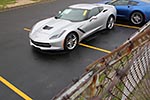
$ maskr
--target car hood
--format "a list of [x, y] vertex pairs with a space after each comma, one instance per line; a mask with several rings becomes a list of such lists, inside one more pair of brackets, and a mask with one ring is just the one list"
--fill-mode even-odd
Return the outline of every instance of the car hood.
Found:
[[35, 25], [33, 29], [32, 30], [31, 35], [30, 33], [30, 38], [34, 39], [34, 40], [36, 39], [49, 40], [50, 37], [56, 34], [59, 34], [68, 28], [73, 26], [77, 24], [77, 22], [72, 22], [67, 20], [59, 19], [55, 19], [54, 17], [52, 18], [46, 19], [42, 21], [41, 21]]

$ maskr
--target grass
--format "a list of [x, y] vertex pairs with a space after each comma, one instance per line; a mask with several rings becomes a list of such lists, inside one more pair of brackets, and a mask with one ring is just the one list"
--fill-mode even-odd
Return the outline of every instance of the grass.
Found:
[[3, 9], [7, 7], [7, 3], [8, 4], [16, 3], [16, 0], [0, 0], [0, 9]]

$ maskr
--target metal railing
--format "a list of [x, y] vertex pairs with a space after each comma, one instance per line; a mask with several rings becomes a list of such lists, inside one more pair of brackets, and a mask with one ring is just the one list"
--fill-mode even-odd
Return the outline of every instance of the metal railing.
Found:
[[62, 91], [58, 95], [53, 98], [53, 100], [106, 100], [146, 100], [150, 99], [150, 94], [149, 96], [150, 90], [150, 38], [150, 22], [146, 24], [141, 28], [129, 39], [122, 45], [111, 53], [99, 59], [92, 64], [88, 66], [87, 65], [86, 71], [87, 71], [79, 80], [75, 80], [74, 83], [73, 83]]

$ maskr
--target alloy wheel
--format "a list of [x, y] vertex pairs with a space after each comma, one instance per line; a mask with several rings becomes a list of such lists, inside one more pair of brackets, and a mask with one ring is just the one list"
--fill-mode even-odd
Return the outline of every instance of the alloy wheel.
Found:
[[72, 33], [70, 34], [66, 37], [65, 44], [65, 49], [68, 50], [72, 50], [77, 46], [78, 40], [76, 34]]
[[109, 29], [109, 30], [113, 28], [114, 27], [114, 23], [115, 21], [113, 16], [110, 16], [107, 22], [107, 29]]
[[136, 25], [139, 25], [143, 23], [144, 19], [143, 15], [141, 14], [143, 13], [138, 12], [134, 12], [131, 16], [131, 22]]

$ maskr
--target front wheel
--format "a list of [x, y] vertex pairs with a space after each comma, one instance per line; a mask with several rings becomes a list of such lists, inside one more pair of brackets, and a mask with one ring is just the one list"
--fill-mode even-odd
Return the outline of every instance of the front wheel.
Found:
[[144, 21], [144, 17], [142, 13], [140, 12], [133, 12], [130, 17], [130, 21], [135, 25], [141, 25]]
[[115, 19], [113, 16], [110, 16], [107, 21], [106, 28], [106, 29], [110, 30], [114, 27]]
[[64, 49], [68, 51], [70, 51], [74, 49], [75, 49], [76, 45], [77, 47], [78, 42], [78, 38], [76, 34], [75, 33], [71, 33], [67, 35], [64, 43]]

